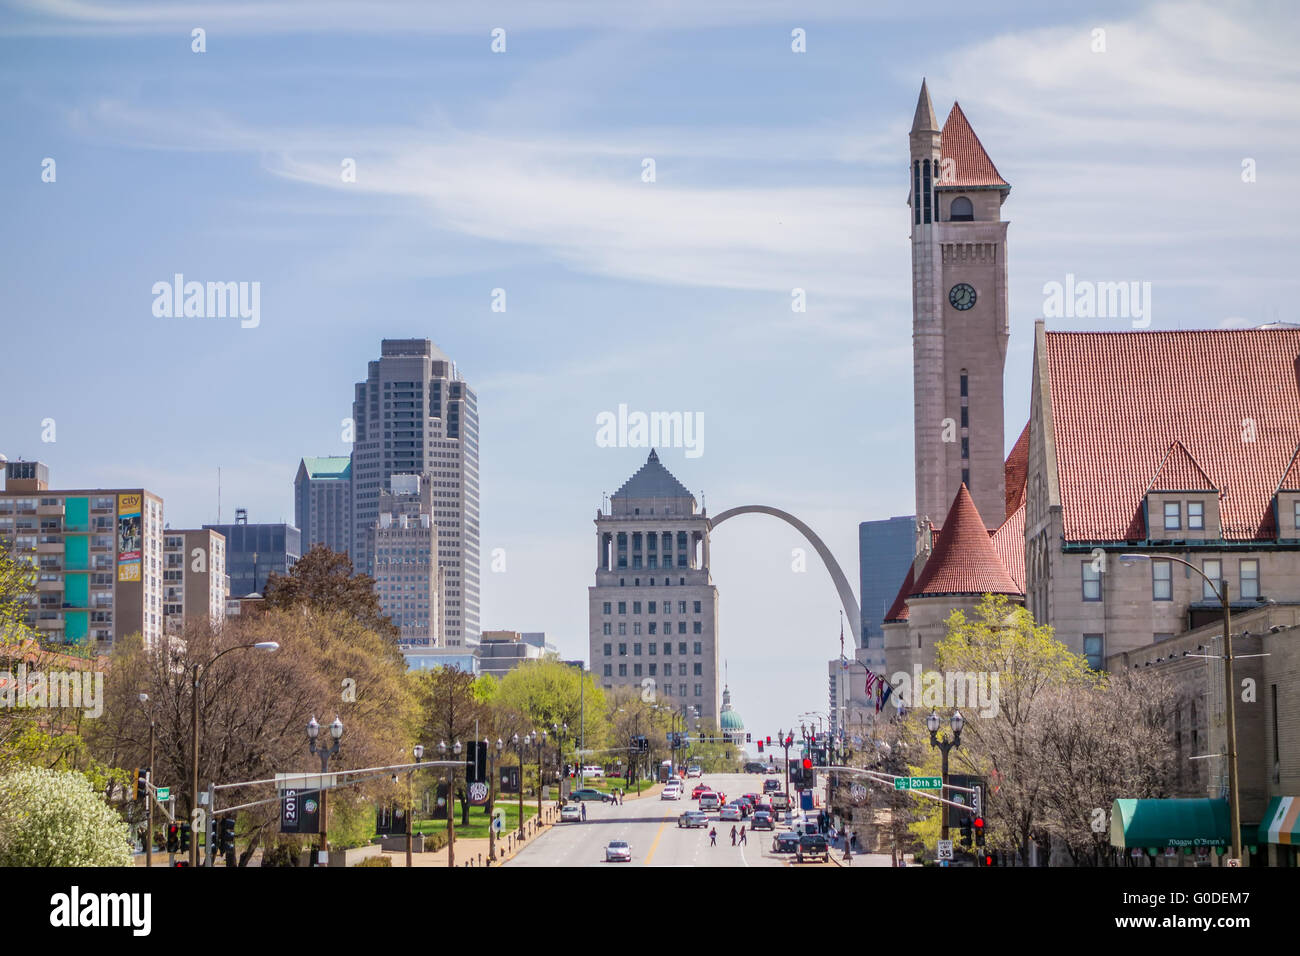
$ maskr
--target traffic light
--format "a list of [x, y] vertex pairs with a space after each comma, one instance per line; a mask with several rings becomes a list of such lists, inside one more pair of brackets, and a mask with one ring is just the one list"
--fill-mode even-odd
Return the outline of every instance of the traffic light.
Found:
[[179, 841], [180, 839], [179, 848], [181, 852], [186, 852], [190, 851], [192, 830], [190, 823], [184, 823], [180, 825]]
[[974, 829], [975, 845], [982, 848], [985, 844], [985, 821], [981, 816], [977, 816], [974, 821]]
[[977, 857], [979, 865], [986, 867], [992, 867], [994, 864], [993, 856], [989, 853], [985, 852], [981, 852]]
[[760, 740], [757, 743], [757, 747], [758, 753], [762, 754], [764, 751], [764, 741]]
[[167, 827], [166, 848], [169, 853], [174, 853], [179, 851], [179, 826], [175, 823], [170, 823]]
[[224, 853], [233, 852], [235, 848], [235, 820], [233, 816], [226, 816], [221, 819], [220, 825], [219, 842], [220, 852]]
[[771, 737], [769, 734], [766, 738], [766, 745], [770, 747], [771, 745]]
[[972, 846], [972, 836], [973, 834], [971, 821], [968, 819], [963, 819], [961, 823], [961, 844], [964, 848]]
[[148, 772], [147, 768], [137, 768], [135, 771], [135, 777], [134, 800], [138, 800], [148, 797]]
[[812, 760], [808, 757], [804, 757], [802, 760], [802, 766], [805, 772], [811, 770], [813, 765]]

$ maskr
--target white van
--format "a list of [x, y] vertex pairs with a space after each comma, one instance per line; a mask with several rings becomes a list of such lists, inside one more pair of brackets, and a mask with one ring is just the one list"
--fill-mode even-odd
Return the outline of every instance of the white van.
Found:
[[582, 774], [585, 777], [603, 777], [604, 775], [601, 767], [592, 765], [583, 767]]

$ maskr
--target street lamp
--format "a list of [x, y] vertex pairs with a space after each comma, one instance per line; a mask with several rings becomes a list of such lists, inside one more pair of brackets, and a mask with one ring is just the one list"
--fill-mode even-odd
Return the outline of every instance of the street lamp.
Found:
[[552, 723], [552, 730], [557, 750], [557, 806], [563, 803], [564, 796], [563, 792], [565, 779], [563, 756], [563, 743], [568, 731], [567, 723]]
[[[496, 858], [495, 852], [496, 834], [494, 809], [495, 811], [495, 801], [496, 777], [504, 744], [501, 738], [497, 738], [495, 746], [496, 754], [492, 761], [492, 778], [489, 783], [488, 813], [489, 817], [489, 862], [495, 862]], [[485, 738], [484, 745], [489, 743]]]
[[534, 731], [533, 738], [537, 746], [537, 761], [539, 777], [538, 782], [537, 796], [539, 824], [541, 820], [542, 808], [542, 770], [543, 750], [547, 737], [547, 732], [543, 730], [539, 734]]
[[519, 764], [518, 797], [519, 809], [518, 834], [522, 839], [524, 818], [523, 807], [524, 772], [523, 761], [523, 747], [528, 745], [530, 736], [526, 734], [522, 741], [517, 732], [511, 737], [517, 753]]
[[146, 855], [146, 867], [152, 867], [153, 832], [153, 790], [155, 751], [155, 723], [152, 708], [148, 706], [150, 696], [146, 693], [140, 693], [138, 699], [149, 723], [149, 753], [146, 783], [146, 802], [147, 800], [145, 849]]
[[[329, 726], [329, 732], [333, 743], [329, 746], [318, 746], [317, 741], [320, 730], [320, 724], [313, 715], [306, 727], [310, 753], [320, 757], [322, 778], [328, 773], [329, 760], [339, 752], [341, 738], [344, 730], [342, 722], [337, 716]], [[328, 865], [328, 781], [322, 779], [320, 788], [321, 820], [321, 852], [325, 855], [326, 865]]]
[[[948, 783], [949, 750], [960, 746], [961, 733], [966, 719], [955, 709], [949, 720], [949, 725], [952, 732], [952, 738], [941, 738], [937, 737], [941, 724], [941, 718], [933, 709], [926, 719], [926, 726], [930, 736], [931, 748], [940, 748], [942, 757], [942, 782], [941, 795], [946, 795]], [[947, 804], [941, 805], [942, 827], [941, 838], [945, 840], [949, 839], [948, 815]]]
[[[416, 768], [412, 768], [408, 773], [408, 803], [406, 817], [406, 864], [407, 868], [413, 867], [413, 818], [414, 812], [413, 789], [413, 775]], [[420, 743], [413, 746], [413, 754], [415, 762], [419, 763], [422, 759], [424, 748]]]
[[[199, 805], [199, 708], [198, 704], [201, 682], [215, 662], [226, 654], [239, 649], [253, 649], [265, 651], [278, 651], [280, 644], [271, 641], [236, 645], [220, 652], [202, 664], [195, 662], [191, 668], [192, 706], [191, 711], [192, 753], [191, 778], [191, 819], [195, 819], [193, 812]], [[198, 858], [198, 833], [192, 833], [190, 852], [190, 866], [197, 866]], [[210, 854], [214, 848], [209, 847]]]
[[[1224, 642], [1224, 668], [1230, 823], [1232, 847], [1232, 860], [1240, 861], [1242, 855], [1235, 714], [1235, 695], [1230, 605], [1226, 576], [1216, 581], [1207, 576], [1199, 567], [1185, 560], [1172, 555], [1162, 554], [1159, 559], [1173, 561], [1193, 570], [1209, 584], [1222, 605]], [[1152, 555], [1139, 553], [1125, 553], [1120, 556], [1121, 563], [1132, 564], [1152, 561]]]
[[[446, 806], [447, 811], [448, 853], [448, 867], [454, 867], [454, 813], [455, 801], [456, 769], [454, 765], [451, 769]], [[448, 749], [445, 741], [440, 741], [439, 746], [439, 753], [441, 758], [445, 759]], [[458, 759], [462, 752], [462, 744], [457, 740], [452, 749], [453, 753]]]

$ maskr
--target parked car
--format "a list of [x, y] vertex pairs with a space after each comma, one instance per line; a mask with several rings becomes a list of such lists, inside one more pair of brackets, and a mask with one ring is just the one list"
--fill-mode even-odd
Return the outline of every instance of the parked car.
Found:
[[825, 836], [817, 833], [806, 833], [799, 837], [796, 853], [796, 862], [803, 862], [807, 860], [818, 859], [829, 862], [829, 846]]
[[719, 810], [719, 821], [731, 821], [738, 822], [743, 819], [743, 815], [739, 806], [733, 803], [722, 806]]
[[781, 790], [781, 780], [770, 778], [764, 781], [763, 788], [763, 793], [768, 794], [778, 792]]
[[605, 847], [605, 862], [631, 862], [631, 853], [630, 846], [624, 841], [612, 841]]
[[788, 831], [783, 831], [775, 834], [771, 848], [773, 853], [794, 853], [798, 847], [799, 837]]
[[751, 830], [763, 829], [774, 830], [774, 822], [770, 811], [758, 810], [754, 813], [751, 825]]
[[706, 827], [708, 824], [708, 819], [706, 814], [698, 810], [687, 810], [678, 817], [678, 828], [685, 828]]
[[696, 785], [692, 792], [692, 799], [695, 800], [699, 799], [704, 793], [711, 792], [711, 787], [702, 783], [697, 785]]
[[581, 806], [577, 803], [566, 804], [561, 808], [560, 817], [561, 822], [580, 822], [582, 818], [581, 813]]
[[586, 788], [573, 790], [570, 794], [569, 799], [575, 801], [593, 801], [598, 800], [604, 802], [612, 802], [613, 798], [608, 795], [594, 789]]

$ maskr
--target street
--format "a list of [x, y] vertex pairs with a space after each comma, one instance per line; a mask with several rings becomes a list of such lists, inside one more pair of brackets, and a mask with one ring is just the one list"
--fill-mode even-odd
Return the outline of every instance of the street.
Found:
[[[730, 834], [733, 822], [719, 823], [716, 812], [710, 813], [708, 827], [687, 829], [677, 827], [677, 817], [698, 804], [689, 797], [694, 784], [702, 782], [733, 797], [762, 789], [763, 774], [707, 774], [700, 780], [687, 780], [687, 792], [680, 801], [664, 801], [657, 796], [628, 800], [620, 806], [592, 802], [587, 804], [588, 818], [584, 823], [562, 823], [519, 853], [506, 866], [620, 866], [604, 863], [604, 847], [612, 840], [625, 840], [631, 847], [632, 865], [668, 866], [783, 866], [793, 861], [793, 854], [773, 854], [771, 847], [774, 833], [786, 828], [779, 824], [777, 830], [749, 833], [749, 820], [744, 821], [749, 843], [732, 847]], [[717, 827], [717, 846], [709, 846], [708, 830]]]

